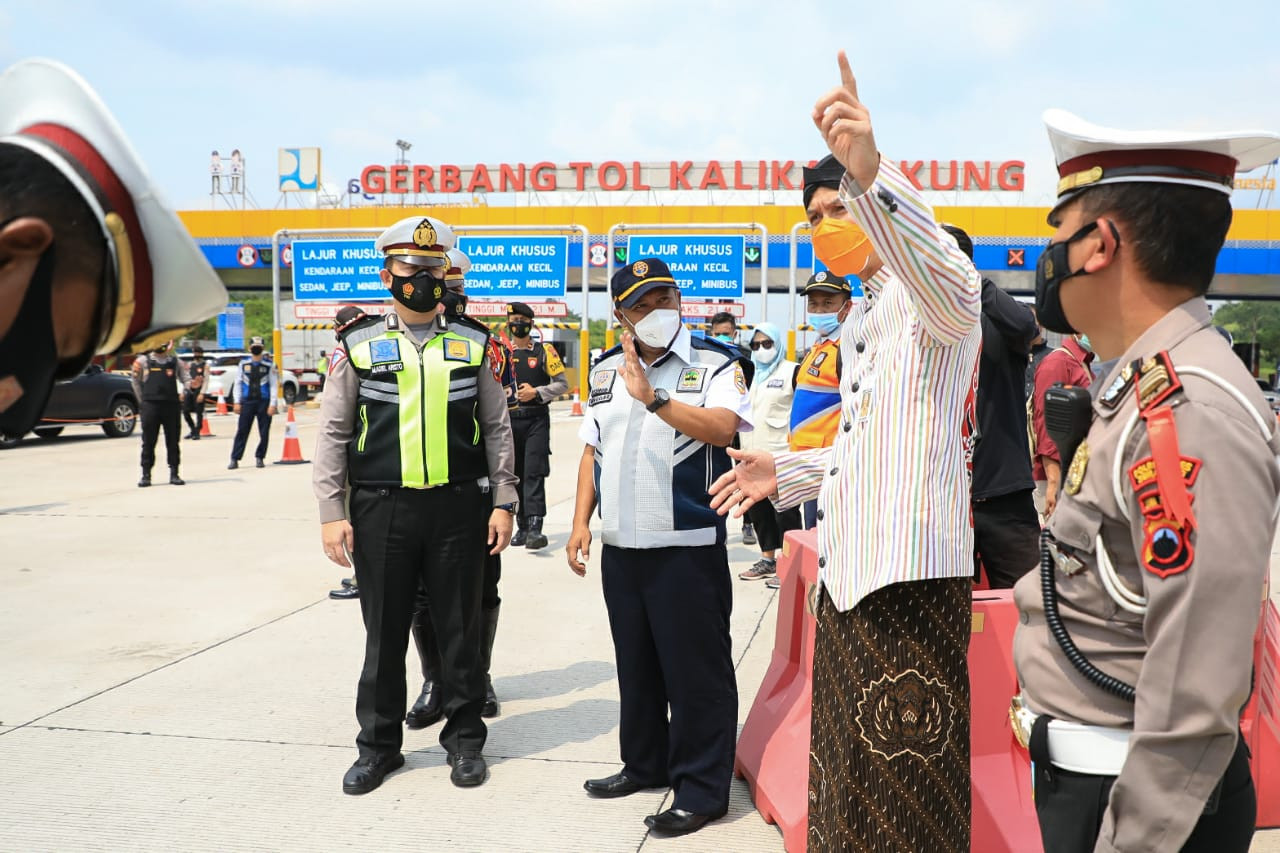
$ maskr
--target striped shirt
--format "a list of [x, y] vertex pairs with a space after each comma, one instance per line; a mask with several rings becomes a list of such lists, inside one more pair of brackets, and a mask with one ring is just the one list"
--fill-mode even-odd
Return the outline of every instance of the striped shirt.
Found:
[[841, 330], [841, 420], [831, 448], [776, 454], [779, 510], [818, 497], [819, 579], [840, 611], [848, 611], [869, 593], [895, 582], [973, 575], [973, 538], [970, 511], [973, 406], [980, 346], [980, 277], [969, 260], [937, 225], [931, 209], [901, 171], [883, 158], [875, 184], [856, 198], [847, 182], [841, 189], [841, 200], [871, 239], [884, 266], [865, 285], [865, 298], [854, 305]]

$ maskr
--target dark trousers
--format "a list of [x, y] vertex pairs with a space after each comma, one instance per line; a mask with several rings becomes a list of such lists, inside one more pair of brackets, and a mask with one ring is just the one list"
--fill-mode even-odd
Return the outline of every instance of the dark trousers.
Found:
[[361, 608], [366, 630], [365, 657], [357, 692], [356, 715], [361, 729], [356, 741], [362, 756], [396, 753], [402, 745], [406, 700], [405, 660], [418, 586], [424, 587], [441, 659], [439, 678], [444, 687], [446, 722], [440, 734], [440, 744], [450, 753], [481, 751], [488, 733], [480, 714], [485, 692], [484, 674], [479, 665], [482, 639], [480, 611], [483, 576], [483, 548], [490, 501], [475, 482], [425, 489], [356, 487], [350, 500]]
[[[1094, 850], [1116, 777], [1075, 773], [1040, 762], [1035, 765], [1035, 802], [1045, 853], [1090, 853]], [[1191, 835], [1180, 849], [1185, 853], [1246, 853], [1250, 847], [1256, 820], [1256, 794], [1249, 766], [1249, 752], [1241, 737], [1222, 779], [1220, 797], [1216, 808], [1201, 816]]]
[[729, 629], [733, 587], [724, 546], [627, 549], [604, 545], [602, 560], [602, 583], [615, 649], [621, 703], [620, 726], [621, 756], [627, 776], [646, 786], [672, 785], [675, 795], [673, 807], [705, 815], [719, 815], [727, 809], [736, 738], [737, 692]]
[[1033, 490], [1030, 489], [972, 502], [975, 546], [975, 579], [980, 564], [985, 568], [991, 589], [1012, 588], [1017, 580], [1039, 564], [1039, 546], [1040, 526], [1033, 499]]
[[550, 473], [549, 460], [550, 452], [550, 416], [545, 406], [537, 409], [521, 410], [511, 410], [511, 423], [515, 449], [515, 472], [520, 481], [521, 499], [519, 508], [520, 526], [524, 527], [524, 520], [531, 516], [542, 517], [546, 516], [545, 479]]
[[762, 552], [775, 551], [781, 547], [785, 532], [800, 529], [802, 524], [800, 506], [781, 512], [777, 511], [769, 500], [765, 499], [752, 505], [745, 514], [745, 518], [753, 525], [759, 547]]
[[155, 463], [155, 449], [161, 427], [164, 431], [168, 465], [172, 468], [177, 468], [180, 463], [180, 443], [179, 428], [181, 403], [176, 400], [152, 401], [143, 400], [141, 404], [142, 432], [141, 467], [149, 471]]
[[267, 452], [271, 422], [271, 416], [268, 412], [271, 402], [264, 398], [242, 402], [237, 428], [233, 443], [231, 458], [238, 461], [243, 457], [252, 425], [256, 418], [258, 428], [259, 440], [255, 453], [256, 459], [264, 459]]
[[183, 417], [189, 429], [192, 434], [198, 434], [202, 431], [204, 416], [204, 402], [197, 402], [200, 392], [187, 389], [184, 393], [182, 408]]

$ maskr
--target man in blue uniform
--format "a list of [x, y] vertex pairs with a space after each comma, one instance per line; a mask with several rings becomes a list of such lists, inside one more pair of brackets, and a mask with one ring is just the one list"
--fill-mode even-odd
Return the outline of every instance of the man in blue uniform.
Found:
[[271, 419], [276, 413], [275, 401], [278, 393], [278, 375], [274, 364], [265, 358], [265, 347], [263, 338], [255, 335], [250, 342], [250, 355], [240, 362], [236, 381], [233, 387], [234, 412], [239, 418], [228, 470], [237, 469], [246, 448], [249, 432], [256, 419], [258, 425], [259, 441], [255, 453], [255, 466], [262, 469], [268, 447]]
[[587, 414], [579, 433], [585, 444], [579, 467], [573, 529], [566, 553], [573, 572], [584, 576], [591, 540], [590, 519], [598, 505], [602, 522], [602, 583], [615, 647], [621, 700], [620, 741], [623, 770], [610, 777], [586, 781], [585, 789], [596, 798], [625, 796], [645, 788], [672, 786], [673, 807], [644, 821], [655, 833], [676, 835], [694, 832], [727, 812], [736, 736], [737, 696], [729, 632], [732, 592], [725, 543], [725, 520], [709, 507], [708, 485], [731, 466], [726, 450], [737, 432], [751, 430], [746, 368], [735, 349], [716, 340], [694, 339], [681, 322], [679, 291], [665, 262], [650, 257], [623, 267], [610, 282], [616, 315], [626, 328], [621, 345], [605, 353], [591, 372]]

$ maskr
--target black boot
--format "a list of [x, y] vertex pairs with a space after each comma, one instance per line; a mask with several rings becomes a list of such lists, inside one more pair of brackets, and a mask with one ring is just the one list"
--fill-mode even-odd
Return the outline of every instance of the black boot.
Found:
[[487, 718], [497, 717], [501, 710], [493, 686], [490, 673], [492, 654], [498, 622], [500, 606], [496, 606], [490, 610], [482, 610], [482, 640], [480, 664], [485, 674], [486, 696], [481, 712], [481, 716]]
[[528, 550], [538, 550], [548, 545], [548, 538], [542, 533], [542, 526], [543, 518], [540, 516], [530, 516], [528, 520], [529, 528], [525, 548]]
[[147, 487], [151, 486], [151, 472], [149, 468], [143, 468], [142, 471], [141, 477], [138, 483], [138, 487]]
[[178, 467], [174, 466], [170, 470], [171, 472], [169, 481], [171, 485], [185, 485], [185, 481], [179, 477]]
[[517, 517], [517, 529], [510, 542], [510, 547], [523, 547], [526, 543], [526, 523], [525, 519], [521, 517]]
[[412, 625], [412, 634], [421, 660], [424, 682], [421, 693], [406, 716], [406, 726], [411, 729], [421, 729], [432, 725], [443, 718], [442, 686], [439, 682], [440, 662], [433, 626], [426, 614], [416, 613]]

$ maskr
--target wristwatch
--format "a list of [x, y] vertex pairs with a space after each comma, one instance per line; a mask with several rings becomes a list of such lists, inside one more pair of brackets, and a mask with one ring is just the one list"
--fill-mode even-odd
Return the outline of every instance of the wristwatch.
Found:
[[670, 402], [670, 396], [666, 389], [659, 388], [654, 390], [654, 400], [646, 406], [648, 412], [657, 412], [663, 406]]
[[504, 510], [510, 514], [514, 515], [516, 507], [516, 503], [507, 503], [505, 504], [497, 505], [493, 508]]

